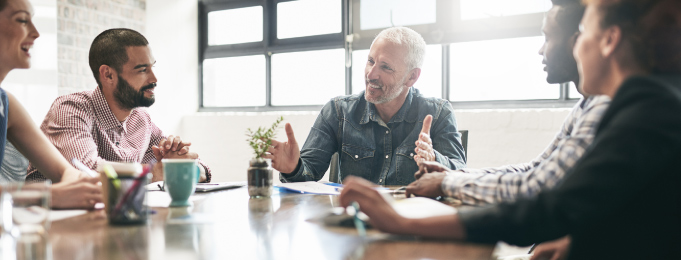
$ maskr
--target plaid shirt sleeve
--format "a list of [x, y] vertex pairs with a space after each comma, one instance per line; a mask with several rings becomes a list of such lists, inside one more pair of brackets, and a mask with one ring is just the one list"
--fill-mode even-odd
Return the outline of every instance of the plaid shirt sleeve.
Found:
[[[151, 121], [151, 135], [150, 139], [149, 146], [143, 158], [142, 163], [155, 163], [157, 162], [156, 158], [153, 153], [152, 146], [157, 146], [160, 142], [162, 140], [167, 138], [167, 136], [163, 135], [162, 130], [158, 127]], [[212, 178], [212, 174], [210, 169], [200, 158], [198, 161], [201, 166], [205, 169], [206, 179], [203, 183], [210, 183]]]
[[[601, 95], [587, 100], [582, 113], [571, 113], [566, 120], [566, 124], [574, 123], [568, 135], [561, 138], [557, 137], [547, 151], [552, 150], [545, 159], [540, 161], [536, 167], [531, 167], [524, 171], [515, 171], [508, 167], [495, 172], [469, 172], [453, 171], [449, 173], [442, 183], [442, 188], [446, 195], [462, 200], [464, 204], [477, 205], [515, 200], [521, 196], [534, 196], [543, 189], [552, 188], [564, 177], [566, 172], [573, 167], [593, 141], [598, 124], [609, 104], [609, 98]], [[550, 148], [555, 145], [555, 150]]]
[[[71, 99], [63, 97], [56, 100], [47, 115], [45, 121], [41, 124], [41, 129], [50, 141], [69, 162], [71, 158], [76, 158], [91, 169], [96, 169], [97, 165], [105, 160], [98, 155], [98, 150], [91, 131], [94, 121], [94, 112], [87, 107], [86, 103], [72, 97]], [[40, 176], [38, 170], [31, 164], [28, 170], [29, 176], [33, 175]]]

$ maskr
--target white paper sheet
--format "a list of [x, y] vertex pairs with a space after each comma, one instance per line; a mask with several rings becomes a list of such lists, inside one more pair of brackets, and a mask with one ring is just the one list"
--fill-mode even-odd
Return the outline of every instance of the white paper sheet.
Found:
[[48, 220], [52, 222], [81, 215], [86, 214], [88, 210], [51, 210], [49, 213]]

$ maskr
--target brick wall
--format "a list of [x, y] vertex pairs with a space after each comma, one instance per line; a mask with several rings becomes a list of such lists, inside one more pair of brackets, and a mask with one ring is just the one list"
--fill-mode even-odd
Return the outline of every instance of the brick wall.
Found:
[[100, 33], [106, 29], [123, 27], [136, 30], [144, 34], [146, 22], [146, 0], [57, 0], [57, 34], [58, 48], [57, 52], [58, 58], [58, 95], [62, 95], [94, 88], [96, 83], [88, 64], [88, 52], [93, 39]]

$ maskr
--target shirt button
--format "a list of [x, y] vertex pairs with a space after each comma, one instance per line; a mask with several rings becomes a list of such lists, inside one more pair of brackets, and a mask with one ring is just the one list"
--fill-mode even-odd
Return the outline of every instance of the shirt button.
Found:
[[413, 153], [409, 153], [411, 154], [409, 155], [413, 157], [415, 155]]
[[355, 155], [355, 158], [358, 158], [358, 155]]
[[389, 134], [389, 131], [386, 131], [386, 134]]
[[386, 159], [389, 158], [389, 155], [386, 155], [385, 157]]
[[384, 180], [380, 179], [379, 178], [379, 182], [382, 182]]

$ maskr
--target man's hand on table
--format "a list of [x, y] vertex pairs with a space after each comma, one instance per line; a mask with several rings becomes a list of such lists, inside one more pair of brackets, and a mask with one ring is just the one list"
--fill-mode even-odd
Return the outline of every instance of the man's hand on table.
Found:
[[417, 180], [413, 182], [407, 186], [405, 194], [408, 199], [412, 195], [434, 198], [441, 196], [446, 196], [443, 192], [441, 187], [443, 180], [446, 176], [446, 173], [442, 172], [435, 172], [431, 173], [427, 173]]
[[562, 260], [566, 259], [569, 249], [571, 240], [570, 236], [566, 236], [559, 239], [542, 243], [535, 248], [534, 253], [530, 259], [531, 260]]
[[51, 192], [51, 202], [52, 208], [61, 209], [93, 209], [96, 203], [102, 202], [102, 188], [98, 183], [101, 179], [98, 177], [82, 177], [74, 181], [63, 181], [52, 185]]
[[418, 140], [415, 143], [416, 146], [414, 159], [419, 166], [426, 161], [435, 161], [436, 159], [432, 144], [432, 140], [430, 137], [430, 131], [433, 117], [431, 115], [427, 115], [424, 120], [421, 132], [420, 132]]
[[288, 141], [283, 142], [272, 140], [272, 145], [263, 158], [272, 159], [272, 167], [280, 172], [285, 173], [292, 173], [296, 168], [298, 164], [300, 157], [300, 150], [294, 135], [293, 130], [289, 122], [285, 125], [285, 129], [287, 136]]
[[432, 162], [427, 161], [422, 163], [419, 166], [419, 171], [416, 172], [414, 176], [416, 180], [418, 180], [424, 175], [428, 173], [437, 172], [446, 172], [450, 171], [450, 169], [443, 165], [439, 163], [434, 161]]
[[160, 151], [161, 156], [165, 155], [165, 153], [170, 152], [176, 152], [180, 155], [188, 154], [189, 150], [190, 145], [191, 147], [191, 142], [186, 142], [182, 141], [180, 137], [171, 135], [166, 139], [162, 139], [157, 146], [152, 146], [152, 151], [153, 149], [156, 156], [156, 150]]

